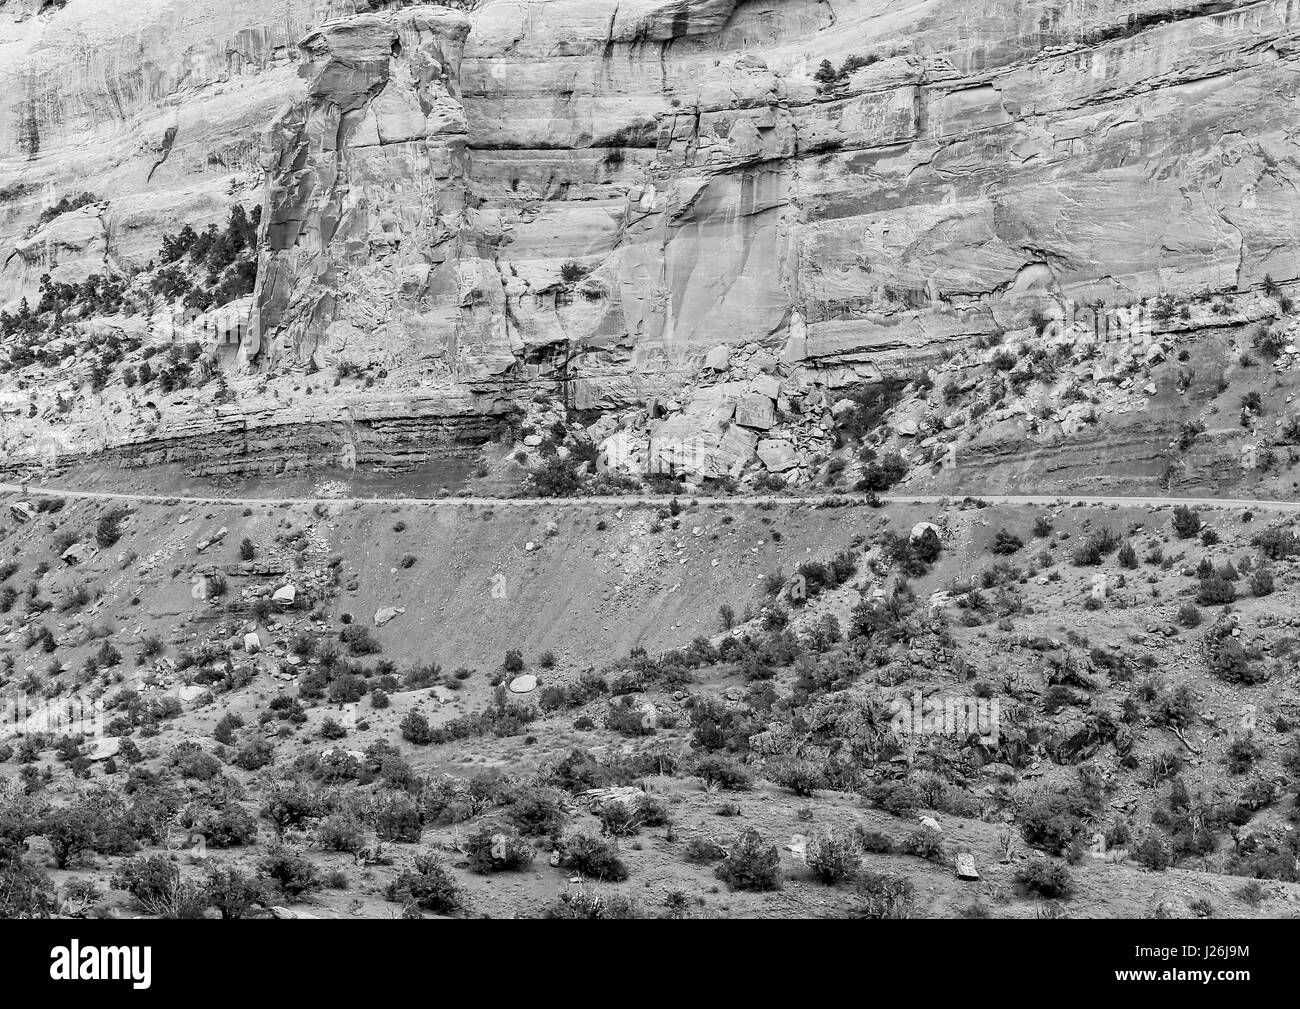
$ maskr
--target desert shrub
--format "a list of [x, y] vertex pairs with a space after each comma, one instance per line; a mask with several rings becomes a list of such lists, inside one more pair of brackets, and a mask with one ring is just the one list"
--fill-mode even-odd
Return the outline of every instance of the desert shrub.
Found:
[[619, 800], [611, 800], [601, 804], [595, 812], [600, 823], [602, 834], [615, 837], [632, 835], [639, 832], [641, 822], [636, 806]]
[[856, 484], [855, 489], [859, 491], [882, 492], [890, 489], [906, 475], [908, 467], [906, 462], [898, 453], [890, 453], [871, 461], [863, 468], [861, 479]]
[[1180, 538], [1187, 539], [1197, 535], [1201, 527], [1201, 520], [1198, 512], [1185, 505], [1180, 505], [1175, 507], [1172, 518], [1172, 522], [1175, 533]]
[[1274, 528], [1267, 530], [1253, 537], [1251, 541], [1268, 559], [1276, 561], [1300, 554], [1300, 537], [1290, 530]]
[[340, 641], [346, 645], [351, 655], [360, 656], [378, 653], [382, 651], [381, 645], [374, 637], [369, 628], [362, 624], [345, 624], [339, 635]]
[[433, 741], [434, 735], [426, 717], [420, 712], [413, 710], [407, 713], [400, 724], [400, 730], [403, 739], [416, 745], [427, 745]]
[[945, 851], [941, 833], [931, 827], [923, 827], [906, 836], [900, 846], [903, 853], [919, 857], [931, 862], [942, 862], [945, 858]]
[[1117, 533], [1109, 529], [1100, 529], [1092, 532], [1087, 537], [1072, 553], [1072, 562], [1078, 566], [1094, 566], [1101, 563], [1102, 558], [1115, 551], [1120, 546], [1120, 539]]
[[726, 790], [737, 791], [746, 791], [752, 789], [752, 776], [746, 767], [721, 755], [711, 754], [699, 758], [694, 765], [694, 774], [710, 786], [715, 785]]
[[859, 825], [855, 829], [856, 841], [861, 851], [869, 853], [890, 854], [896, 849], [893, 841], [888, 835], [878, 831], [868, 830]]
[[1015, 878], [1017, 884], [1030, 894], [1053, 899], [1068, 899], [1075, 890], [1068, 868], [1063, 864], [1040, 857], [1032, 859], [1016, 871]]
[[1023, 541], [1020, 537], [1013, 534], [1003, 527], [996, 532], [992, 545], [993, 554], [1009, 555], [1017, 552], [1023, 548]]
[[244, 745], [231, 759], [231, 763], [245, 770], [253, 771], [274, 763], [274, 748], [270, 742], [261, 738], [257, 738]]
[[360, 850], [365, 844], [364, 824], [352, 813], [340, 810], [333, 813], [323, 819], [317, 828], [315, 835], [315, 843], [324, 850], [354, 853]]
[[910, 918], [914, 889], [910, 880], [904, 877], [894, 877], [879, 873], [860, 873], [854, 889], [853, 915], [858, 918], [881, 920]]
[[274, 846], [258, 863], [259, 876], [274, 885], [289, 898], [297, 898], [309, 892], [320, 889], [323, 883], [312, 863], [300, 854], [284, 846]]
[[260, 815], [272, 823], [278, 835], [282, 835], [289, 829], [300, 830], [321, 813], [321, 804], [319, 796], [296, 782], [285, 781], [274, 784], [267, 789]]
[[831, 885], [853, 879], [861, 868], [861, 853], [854, 834], [837, 830], [815, 836], [807, 842], [806, 851], [807, 864], [821, 882]]
[[249, 875], [235, 867], [214, 867], [210, 868], [203, 885], [203, 891], [206, 902], [217, 909], [223, 919], [243, 919], [259, 904], [267, 900], [265, 887], [259, 879]]
[[687, 860], [693, 862], [710, 862], [719, 860], [726, 856], [726, 849], [714, 839], [702, 836], [695, 836], [689, 840], [685, 846], [684, 853]]
[[203, 835], [205, 844], [214, 848], [226, 848], [256, 843], [258, 831], [256, 818], [236, 802], [227, 801], [214, 808], [200, 804], [192, 804], [178, 814], [178, 822], [181, 827]]
[[84, 853], [94, 848], [96, 837], [96, 822], [85, 807], [78, 805], [56, 810], [50, 813], [41, 824], [40, 829], [50, 844], [57, 868], [65, 869], [79, 861]]
[[564, 793], [558, 789], [544, 786], [523, 786], [508, 794], [509, 803], [506, 813], [507, 820], [522, 833], [531, 836], [554, 836], [558, 834], [568, 817]]
[[1265, 754], [1264, 747], [1251, 735], [1234, 737], [1225, 749], [1225, 763], [1230, 774], [1241, 774], [1249, 771], [1256, 761]]
[[209, 781], [221, 772], [221, 763], [218, 759], [202, 750], [197, 743], [187, 741], [178, 744], [172, 752], [169, 763], [182, 777], [202, 781]]
[[1178, 610], [1176, 619], [1179, 624], [1186, 628], [1193, 628], [1199, 625], [1201, 621], [1201, 612], [1197, 606], [1189, 602], [1181, 605]]
[[643, 917], [634, 900], [622, 894], [602, 894], [579, 887], [568, 889], [546, 908], [542, 916], [547, 919], [566, 920], [631, 920]]
[[176, 864], [166, 855], [158, 854], [128, 859], [119, 865], [111, 880], [111, 887], [129, 892], [141, 905], [163, 898], [179, 874]]
[[1264, 681], [1266, 677], [1265, 669], [1248, 654], [1238, 639], [1229, 637], [1221, 641], [1212, 649], [1208, 663], [1209, 670], [1212, 674], [1226, 682], [1253, 685]]
[[1173, 860], [1169, 845], [1157, 831], [1149, 831], [1140, 842], [1130, 848], [1130, 856], [1140, 865], [1150, 870], [1157, 871], [1162, 871], [1172, 866]]
[[776, 845], [768, 842], [755, 828], [747, 828], [731, 842], [726, 856], [714, 871], [717, 877], [736, 889], [742, 890], [765, 891], [779, 889], [782, 882], [779, 851]]
[[1275, 590], [1275, 580], [1273, 574], [1267, 569], [1262, 567], [1257, 569], [1250, 575], [1249, 582], [1252, 593], [1256, 596], [1266, 596], [1272, 594]]
[[562, 459], [556, 454], [545, 459], [540, 466], [529, 475], [528, 480], [533, 492], [540, 497], [562, 497], [574, 495], [582, 488], [583, 480], [581, 473], [574, 463], [566, 459]]
[[411, 869], [403, 870], [388, 886], [386, 896], [390, 901], [410, 900], [423, 910], [438, 914], [448, 914], [459, 910], [463, 905], [463, 893], [442, 858], [435, 854], [423, 853], [416, 856]]
[[1036, 793], [1023, 803], [1018, 811], [1021, 833], [1026, 843], [1044, 850], [1051, 854], [1061, 854], [1083, 832], [1084, 824], [1080, 814], [1081, 798], [1067, 793], [1042, 790]]
[[379, 793], [372, 802], [371, 814], [378, 840], [408, 843], [418, 843], [422, 834], [421, 812], [415, 801], [407, 792]]
[[120, 525], [126, 516], [126, 512], [121, 510], [114, 510], [100, 517], [96, 526], [96, 541], [100, 548], [107, 549], [116, 544], [121, 536]]
[[1197, 586], [1196, 602], [1203, 606], [1225, 605], [1235, 601], [1235, 589], [1232, 582], [1216, 574], [1201, 580]]
[[560, 866], [569, 872], [596, 879], [617, 882], [628, 879], [629, 872], [619, 856], [617, 843], [580, 832], [565, 840], [560, 853]]
[[826, 787], [825, 777], [820, 768], [811, 761], [799, 759], [789, 759], [776, 765], [771, 774], [771, 780], [782, 787], [789, 788], [796, 795], [803, 797], [812, 797], [816, 789]]
[[908, 782], [884, 782], [873, 785], [866, 789], [864, 796], [873, 806], [884, 810], [897, 817], [907, 817], [922, 804], [920, 792]]
[[535, 853], [531, 846], [511, 828], [500, 824], [484, 823], [468, 836], [463, 847], [471, 869], [479, 874], [522, 869], [533, 862]]

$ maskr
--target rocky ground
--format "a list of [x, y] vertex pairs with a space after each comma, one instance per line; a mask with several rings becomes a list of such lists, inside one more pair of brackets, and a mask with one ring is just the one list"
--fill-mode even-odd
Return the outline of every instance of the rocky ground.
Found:
[[[434, 914], [629, 916], [1292, 916], [1296, 897], [1296, 556], [1290, 513], [1223, 508], [1056, 506], [761, 503], [739, 500], [496, 506], [467, 503], [170, 504], [9, 495], [3, 531], [5, 697], [101, 700], [104, 735], [78, 738], [9, 720], [4, 742], [6, 905], [100, 916], [253, 914], [386, 917]], [[942, 725], [943, 698], [983, 703], [984, 723]], [[921, 697], [941, 714], [916, 718], [902, 718]]]

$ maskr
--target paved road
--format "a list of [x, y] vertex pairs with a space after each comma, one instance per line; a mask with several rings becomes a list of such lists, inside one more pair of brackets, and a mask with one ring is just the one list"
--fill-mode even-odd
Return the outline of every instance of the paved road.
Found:
[[[330, 504], [359, 502], [380, 505], [467, 505], [500, 507], [555, 506], [590, 504], [605, 506], [664, 505], [672, 499], [672, 495], [620, 495], [604, 497], [551, 498], [525, 497], [512, 498], [449, 496], [433, 498], [408, 497], [306, 498], [194, 496], [136, 494], [102, 491], [86, 491], [47, 486], [0, 483], [0, 493], [130, 502], [209, 505]], [[994, 504], [1049, 506], [1064, 503], [1082, 502], [1086, 504], [1149, 507], [1180, 504], [1198, 507], [1236, 508], [1290, 513], [1300, 511], [1300, 501], [1273, 501], [1194, 497], [1099, 496], [1077, 495], [979, 495], [981, 500]], [[677, 496], [684, 501], [697, 501], [703, 504], [723, 503], [735, 506], [821, 504], [831, 501], [845, 501], [860, 505], [866, 499], [858, 494], [818, 495], [707, 496], [685, 494]], [[955, 495], [901, 495], [881, 496], [882, 502], [926, 504], [959, 503], [963, 498]]]

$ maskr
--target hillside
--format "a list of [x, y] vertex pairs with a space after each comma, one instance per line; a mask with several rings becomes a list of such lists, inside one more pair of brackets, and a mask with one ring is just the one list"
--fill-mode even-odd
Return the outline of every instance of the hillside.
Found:
[[[204, 914], [215, 867], [239, 869], [279, 916], [382, 917], [427, 913], [724, 916], [1275, 917], [1293, 914], [1296, 729], [1296, 520], [1264, 511], [1114, 507], [890, 504], [880, 507], [722, 502], [478, 506], [458, 503], [263, 505], [121, 503], [37, 495], [31, 518], [5, 522], [5, 694], [66, 700], [74, 691], [104, 700], [104, 739], [28, 732], [5, 741], [11, 833], [27, 834], [26, 870], [49, 876], [65, 909], [92, 915]], [[161, 853], [194, 891], [188, 904], [149, 889], [147, 858]], [[984, 723], [942, 727], [942, 699], [984, 705]], [[940, 703], [940, 723], [900, 718], [918, 696]], [[856, 882], [822, 883], [813, 868], [860, 864]], [[1058, 877], [1024, 875], [1044, 860], [1069, 874], [1068, 897]], [[784, 882], [762, 890], [769, 846]], [[978, 881], [953, 875], [963, 855], [973, 855]], [[740, 866], [728, 885], [713, 873], [719, 864]]]

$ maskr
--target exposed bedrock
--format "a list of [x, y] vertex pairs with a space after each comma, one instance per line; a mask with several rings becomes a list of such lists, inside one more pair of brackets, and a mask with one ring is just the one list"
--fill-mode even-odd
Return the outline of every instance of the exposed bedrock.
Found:
[[[1296, 278], [1298, 1], [1169, 3], [1164, 0], [943, 0], [906, 6], [882, 0], [494, 0], [445, 6], [368, 0], [132, 0], [79, 0], [59, 8], [12, 0], [0, 10], [0, 303], [31, 295], [42, 272], [71, 277], [147, 264], [165, 232], [222, 218], [233, 199], [263, 205], [259, 272], [248, 337], [232, 368], [257, 377], [345, 362], [381, 369], [380, 390], [393, 400], [443, 398], [449, 410], [500, 409], [560, 380], [572, 406], [614, 411], [685, 393], [716, 346], [760, 347], [801, 387], [914, 371], [970, 337], [1023, 328], [1031, 310], [1071, 301], [1120, 305], [1159, 293], [1239, 292]], [[101, 201], [36, 227], [41, 207], [83, 190]]]

